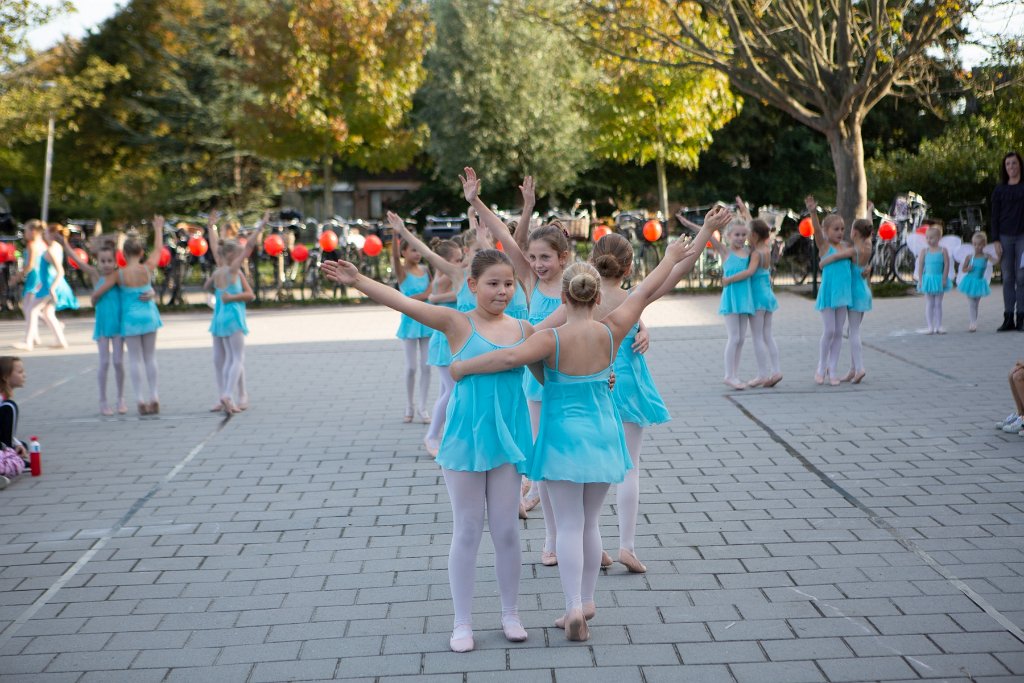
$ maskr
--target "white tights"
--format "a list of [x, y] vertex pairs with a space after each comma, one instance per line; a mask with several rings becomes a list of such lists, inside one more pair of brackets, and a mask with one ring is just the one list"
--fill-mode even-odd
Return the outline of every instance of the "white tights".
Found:
[[832, 378], [836, 378], [838, 360], [841, 349], [842, 339], [842, 333], [845, 325], [848, 309], [845, 307], [827, 308], [820, 311], [823, 324], [823, 333], [820, 341], [819, 358], [817, 369], [817, 375], [824, 375], [827, 370]]
[[487, 472], [468, 472], [442, 469], [453, 511], [453, 531], [448, 564], [449, 578], [455, 614], [454, 627], [471, 626], [477, 552], [483, 533], [485, 510], [495, 554], [495, 568], [500, 595], [503, 617], [516, 615], [522, 559], [521, 554], [518, 513], [521, 477], [513, 464], [506, 464]]
[[968, 298], [969, 312], [969, 321], [971, 325], [976, 325], [978, 319], [980, 299], [979, 297]]
[[[533, 485], [539, 494], [544, 519], [545, 531], [545, 537], [543, 549], [545, 553], [556, 553], [557, 530], [555, 519], [555, 512], [549, 495], [547, 491], [547, 482], [535, 481]], [[534, 441], [536, 439], [539, 429], [540, 416], [542, 403], [539, 401], [527, 400]]]
[[616, 505], [620, 538], [619, 547], [633, 553], [634, 548], [639, 506], [639, 479], [640, 453], [643, 435], [643, 427], [632, 422], [623, 422], [626, 444], [632, 463], [633, 467], [626, 472], [624, 481], [616, 486]]
[[27, 294], [23, 300], [23, 310], [26, 321], [26, 335], [24, 344], [31, 350], [39, 341], [39, 323], [40, 317], [53, 334], [61, 347], [68, 347], [63, 331], [63, 326], [56, 317], [56, 308], [51, 297], [47, 296], [40, 298], [36, 297], [32, 294]]
[[[157, 387], [158, 371], [155, 353], [156, 331], [148, 334], [128, 336], [124, 338], [127, 347], [129, 371], [138, 404], [158, 401], [158, 391]], [[148, 401], [143, 391], [143, 373], [147, 378], [150, 393]]]
[[602, 553], [602, 543], [599, 526], [599, 517], [610, 483], [589, 483], [583, 484], [566, 481], [546, 481], [543, 488], [548, 491], [558, 527], [557, 548], [559, 573], [565, 597], [567, 611], [593, 603]]
[[936, 294], [926, 294], [926, 308], [925, 315], [927, 327], [931, 331], [938, 331], [942, 325], [942, 310], [943, 292]]
[[97, 340], [99, 359], [98, 371], [97, 375], [101, 408], [108, 408], [107, 387], [107, 378], [109, 369], [112, 363], [114, 370], [118, 405], [123, 404], [124, 394], [124, 341], [121, 336], [114, 337], [102, 337]]
[[247, 401], [247, 393], [245, 389], [244, 367], [245, 353], [245, 336], [243, 332], [238, 331], [227, 337], [213, 336], [214, 349], [213, 360], [219, 400], [233, 399], [233, 393], [237, 389], [237, 403], [243, 403]]
[[437, 366], [440, 382], [439, 393], [434, 405], [430, 424], [425, 439], [428, 443], [437, 444], [440, 440], [445, 423], [448, 404], [454, 388], [455, 383], [451, 376], [448, 366]]
[[863, 356], [863, 349], [861, 333], [861, 326], [864, 316], [864, 312], [850, 310], [848, 313], [848, 332], [851, 355], [851, 361], [852, 367], [855, 372], [862, 372], [864, 369]]
[[728, 337], [724, 355], [725, 367], [725, 380], [738, 381], [738, 374], [741, 354], [748, 322], [751, 316], [738, 314], [727, 314], [725, 320]]
[[[429, 337], [402, 340], [405, 357], [407, 401], [406, 408], [406, 415], [413, 415], [414, 407], [418, 408], [420, 413], [426, 412], [426, 403], [430, 382], [430, 374], [427, 362], [429, 346]], [[417, 368], [420, 374], [419, 406], [414, 406], [414, 400]]]
[[772, 375], [780, 373], [779, 351], [772, 334], [772, 312], [764, 310], [757, 310], [750, 320], [751, 331], [758, 370], [758, 377], [767, 378]]

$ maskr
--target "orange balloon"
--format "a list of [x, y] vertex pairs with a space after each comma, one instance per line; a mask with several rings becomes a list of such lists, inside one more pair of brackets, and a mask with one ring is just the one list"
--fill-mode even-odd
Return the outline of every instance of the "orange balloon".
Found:
[[291, 251], [292, 258], [297, 262], [303, 262], [307, 260], [309, 253], [308, 248], [302, 244], [296, 244]]
[[208, 244], [205, 238], [199, 236], [189, 238], [188, 247], [191, 254], [197, 257], [203, 256], [208, 250]]
[[800, 235], [806, 238], [811, 238], [814, 232], [813, 222], [810, 216], [802, 218], [798, 227]]
[[889, 241], [895, 238], [897, 233], [896, 226], [890, 221], [883, 221], [879, 227], [878, 232], [879, 237], [884, 241]]
[[593, 231], [593, 238], [594, 242], [597, 242], [605, 236], [611, 234], [612, 230], [604, 225], [598, 225]]
[[265, 239], [263, 245], [264, 250], [269, 256], [274, 257], [279, 256], [284, 250], [284, 240], [280, 235], [272, 234]]
[[337, 249], [339, 242], [337, 234], [332, 230], [326, 230], [320, 235], [319, 242], [321, 249], [325, 252], [332, 252]]
[[662, 227], [660, 222], [655, 220], [649, 220], [644, 224], [642, 232], [645, 239], [650, 242], [654, 242], [661, 238], [663, 232]]
[[383, 248], [383, 244], [379, 237], [375, 235], [369, 235], [366, 239], [363, 248], [364, 253], [368, 256], [374, 257], [380, 254]]
[[496, 248], [499, 252], [500, 251], [504, 252], [504, 248], [501, 242], [500, 241], [496, 243]]
[[158, 267], [162, 268], [167, 266], [171, 262], [172, 256], [170, 249], [166, 246], [161, 247], [161, 254], [158, 261]]

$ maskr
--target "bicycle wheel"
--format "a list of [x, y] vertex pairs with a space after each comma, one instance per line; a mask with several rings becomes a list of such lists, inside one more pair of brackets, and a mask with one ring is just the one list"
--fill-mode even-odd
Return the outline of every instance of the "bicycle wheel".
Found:
[[910, 250], [908, 246], [905, 244], [899, 247], [895, 254], [893, 264], [893, 272], [897, 281], [905, 285], [910, 285], [914, 284], [914, 277], [916, 266], [916, 258]]
[[657, 244], [648, 244], [642, 251], [642, 256], [644, 263], [644, 277], [645, 277], [656, 268], [661, 259]]
[[895, 251], [891, 245], [886, 243], [879, 246], [873, 255], [871, 262], [872, 276], [872, 281], [886, 283], [892, 280], [894, 276], [893, 270], [894, 255]]

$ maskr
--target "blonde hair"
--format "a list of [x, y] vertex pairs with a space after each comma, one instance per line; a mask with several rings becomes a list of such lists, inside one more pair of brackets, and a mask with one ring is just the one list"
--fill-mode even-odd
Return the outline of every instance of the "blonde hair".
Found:
[[221, 254], [226, 258], [230, 258], [238, 253], [242, 248], [241, 244], [237, 241], [233, 239], [229, 239], [220, 243]]
[[986, 232], [979, 230], [973, 233], [971, 240], [972, 244], [976, 242], [980, 242], [982, 247], [987, 246], [988, 242]]
[[833, 213], [826, 216], [822, 222], [822, 229], [825, 230], [829, 229], [832, 225], [837, 223], [845, 228], [845, 222], [841, 215]]
[[565, 269], [562, 276], [562, 293], [572, 305], [593, 306], [600, 291], [600, 274], [594, 266], [586, 262], [575, 262]]
[[926, 235], [930, 233], [935, 232], [941, 237], [943, 233], [943, 226], [939, 223], [931, 223], [926, 230]]

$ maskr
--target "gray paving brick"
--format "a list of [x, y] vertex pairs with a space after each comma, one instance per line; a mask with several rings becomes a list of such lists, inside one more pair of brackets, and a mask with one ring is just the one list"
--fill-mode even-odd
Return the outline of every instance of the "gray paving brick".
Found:
[[811, 683], [827, 680], [820, 670], [811, 661], [792, 661], [785, 662], [738, 663], [731, 666], [731, 670], [739, 683]]
[[914, 676], [914, 671], [902, 658], [889, 656], [890, 657], [866, 657], [836, 660], [819, 660], [818, 664], [831, 681], [852, 681], [905, 679]]
[[755, 643], [747, 642], [728, 642], [724, 643], [705, 643], [683, 644], [676, 645], [684, 665], [699, 664], [732, 664], [740, 662], [757, 662], [764, 661], [765, 657], [760, 648]]
[[639, 667], [620, 667], [595, 669], [591, 667], [587, 668], [560, 668], [555, 671], [555, 683], [590, 683], [596, 681], [618, 682], [625, 683], [638, 683], [642, 680]]

